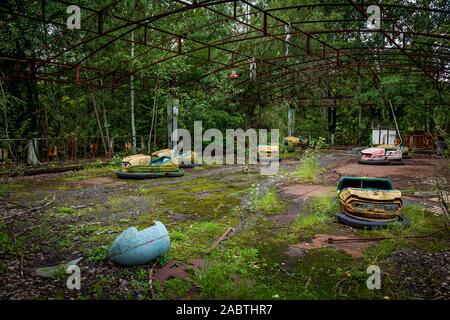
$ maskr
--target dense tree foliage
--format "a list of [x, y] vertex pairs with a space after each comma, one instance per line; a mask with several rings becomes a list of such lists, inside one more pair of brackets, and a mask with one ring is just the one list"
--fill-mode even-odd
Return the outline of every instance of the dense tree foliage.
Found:
[[[0, 14], [1, 89], [0, 96], [2, 110], [0, 138], [43, 137], [56, 140], [62, 137], [130, 137], [130, 83], [126, 74], [135, 74], [135, 118], [137, 135], [148, 139], [150, 131], [156, 132], [155, 149], [167, 145], [166, 101], [169, 96], [180, 99], [179, 127], [192, 129], [194, 120], [202, 120], [204, 128], [280, 128], [283, 135], [287, 134], [287, 109], [296, 109], [295, 135], [328, 136], [329, 117], [327, 109], [319, 103], [323, 97], [338, 98], [336, 133], [337, 143], [369, 143], [370, 127], [380, 125], [393, 125], [389, 101], [394, 105], [401, 130], [422, 129], [429, 132], [450, 131], [448, 74], [441, 75], [439, 81], [434, 81], [417, 67], [382, 67], [382, 62], [409, 61], [404, 55], [389, 57], [377, 49], [395, 47], [380, 33], [341, 32], [317, 33], [309, 44], [305, 34], [292, 34], [288, 50], [285, 42], [269, 37], [259, 37], [248, 25], [263, 28], [263, 16], [255, 11], [243, 24], [224, 17], [233, 14], [232, 2], [215, 5], [211, 11], [205, 8], [184, 11], [152, 21], [152, 25], [167, 32], [128, 26], [77, 46], [75, 44], [93, 36], [83, 29], [95, 29], [98, 17], [84, 10], [84, 6], [95, 9], [108, 8], [103, 30], [111, 30], [119, 24], [117, 17], [137, 21], [183, 7], [180, 3], [170, 1], [110, 0], [95, 4], [90, 1], [75, 1], [83, 10], [82, 30], [65, 29], [67, 3], [46, 1], [45, 14], [48, 20], [61, 22], [44, 24], [28, 17], [41, 11], [41, 1], [10, 0], [3, 4]], [[295, 32], [334, 29], [363, 29], [366, 23], [354, 6], [327, 6], [275, 11], [274, 15], [287, 22], [297, 22], [291, 26]], [[32, 57], [45, 60], [50, 58], [61, 63], [79, 63], [82, 67], [80, 77], [85, 85], [73, 82], [76, 70], [65, 70], [60, 82], [28, 79], [15, 79], [17, 62], [3, 57]], [[386, 19], [393, 17], [404, 30], [436, 34], [448, 34], [450, 26], [446, 13], [413, 10], [392, 6], [385, 15]], [[448, 68], [449, 40], [419, 36], [408, 36], [407, 47], [435, 52], [441, 64]], [[324, 48], [318, 40], [327, 42], [334, 48], [372, 48], [371, 53], [358, 56], [354, 52], [342, 50], [341, 59], [334, 68], [313, 69], [317, 64], [337, 59], [334, 55], [317, 56]], [[266, 61], [274, 61], [273, 65], [258, 63], [256, 80], [250, 80], [249, 59], [232, 55], [213, 46], [230, 37], [255, 37], [246, 41], [226, 43], [220, 47]], [[383, 1], [384, 4], [396, 4], [450, 10], [450, 4], [445, 0]], [[261, 8], [287, 7], [314, 2], [287, 0], [258, 0], [250, 2]], [[123, 75], [119, 86], [112, 89], [102, 83], [111, 81], [111, 76], [94, 77], [88, 68], [111, 70]], [[271, 34], [283, 40], [285, 31], [278, 21], [270, 19], [267, 24]], [[130, 55], [131, 39], [145, 39], [154, 47], [136, 44], [134, 59]], [[36, 70], [47, 74], [61, 72], [61, 68], [48, 64]], [[187, 36], [181, 42], [183, 51], [190, 54], [176, 55], [180, 45], [170, 32]], [[237, 16], [254, 11], [238, 1]], [[213, 45], [207, 50], [194, 50], [204, 43]], [[232, 80], [229, 76], [234, 69], [240, 78]], [[205, 62], [209, 57], [223, 64]], [[120, 35], [130, 41], [113, 40]], [[290, 55], [284, 59], [276, 59], [284, 56], [287, 49]], [[325, 0], [322, 4], [331, 4], [337, 1]], [[159, 50], [161, 46], [170, 51]]]

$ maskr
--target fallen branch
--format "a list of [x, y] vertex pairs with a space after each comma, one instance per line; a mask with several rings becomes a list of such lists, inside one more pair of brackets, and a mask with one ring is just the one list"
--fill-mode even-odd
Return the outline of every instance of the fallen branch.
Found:
[[438, 233], [444, 230], [445, 229], [441, 229], [441, 230], [436, 231], [429, 234], [423, 235], [402, 236], [390, 237], [365, 238], [342, 238], [338, 239], [334, 238], [328, 238], [327, 242], [331, 244], [332, 243], [338, 242], [342, 243], [351, 242], [364, 242], [379, 241], [391, 239], [417, 239], [426, 238]]
[[450, 226], [450, 213], [449, 202], [448, 204], [449, 198], [448, 193], [444, 194], [444, 191], [438, 186], [439, 187], [438, 191], [438, 195], [439, 201], [443, 211], [445, 214], [448, 226], [449, 224]]
[[76, 210], [81, 209], [88, 207], [86, 206], [88, 205], [80, 205], [78, 206], [72, 206], [73, 209], [78, 209]]
[[288, 276], [294, 279], [298, 279], [297, 277], [290, 273], [286, 270], [280, 266], [279, 269]]
[[18, 212], [8, 216], [2, 218], [0, 221], [1, 222], [5, 221], [18, 216], [22, 216], [27, 214], [31, 212], [38, 212], [42, 209], [46, 207], [47, 207], [54, 202], [55, 198], [55, 194], [54, 194], [52, 199], [50, 200], [46, 203], [41, 206], [37, 207], [29, 207], [27, 210]]
[[153, 274], [154, 268], [156, 264], [156, 261], [152, 266], [150, 270], [149, 279], [149, 288], [151, 296], [151, 299], [153, 299], [155, 298], [155, 294], [153, 286]]
[[[337, 294], [337, 290], [338, 290], [340, 285], [351, 277], [347, 276], [346, 277], [342, 279], [336, 284], [334, 288], [334, 293], [336, 297]], [[342, 293], [342, 290], [341, 291]]]
[[207, 254], [211, 253], [214, 248], [216, 247], [223, 241], [227, 238], [229, 233], [235, 229], [231, 227], [229, 227], [219, 238], [215, 240], [213, 244], [211, 245], [207, 251]]

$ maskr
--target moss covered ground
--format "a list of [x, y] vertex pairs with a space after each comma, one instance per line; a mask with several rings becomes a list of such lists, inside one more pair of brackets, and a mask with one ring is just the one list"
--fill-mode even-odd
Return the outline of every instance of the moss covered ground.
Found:
[[[217, 166], [187, 170], [184, 177], [137, 181], [126, 181], [115, 178], [113, 167], [90, 168], [74, 173], [48, 179], [3, 183], [0, 189], [0, 196], [13, 202], [31, 206], [55, 197], [55, 202], [35, 214], [19, 218], [12, 223], [5, 221], [0, 222], [0, 275], [9, 282], [10, 290], [1, 292], [2, 298], [54, 299], [173, 299], [181, 297], [195, 299], [383, 299], [410, 298], [410, 292], [402, 287], [393, 275], [397, 267], [387, 261], [395, 250], [411, 249], [429, 252], [438, 252], [450, 249], [447, 233], [439, 232], [444, 224], [444, 218], [424, 211], [420, 204], [405, 205], [404, 212], [412, 221], [412, 227], [405, 230], [397, 226], [385, 231], [357, 231], [356, 235], [362, 237], [396, 237], [376, 242], [359, 259], [333, 248], [311, 249], [300, 259], [293, 262], [288, 253], [289, 246], [310, 239], [317, 233], [345, 234], [345, 230], [335, 221], [334, 214], [338, 208], [333, 196], [326, 195], [307, 199], [300, 205], [292, 206], [294, 199], [287, 199], [280, 190], [279, 184], [291, 183], [286, 174], [300, 167], [297, 159], [292, 158], [291, 162], [285, 163], [275, 180], [260, 175], [256, 169], [242, 166]], [[146, 228], [156, 220], [163, 222], [170, 232], [171, 246], [169, 253], [148, 265], [124, 269], [108, 261], [107, 250], [113, 239], [128, 227]], [[83, 288], [76, 292], [66, 289], [64, 275], [53, 279], [37, 278], [34, 273], [37, 267], [68, 261], [82, 255]], [[190, 280], [172, 279], [162, 283], [149, 283], [150, 272], [162, 266], [170, 260], [185, 262], [191, 259], [205, 259], [206, 265], [198, 270], [189, 269]], [[366, 285], [368, 265], [379, 264], [385, 276], [381, 290], [369, 290]], [[208, 254], [208, 247], [229, 227], [235, 228], [230, 237]], [[433, 237], [417, 240], [405, 236], [437, 232]], [[293, 220], [281, 222], [275, 218], [293, 214]], [[13, 205], [5, 205], [9, 212], [15, 213]], [[29, 283], [37, 284], [30, 289]]]

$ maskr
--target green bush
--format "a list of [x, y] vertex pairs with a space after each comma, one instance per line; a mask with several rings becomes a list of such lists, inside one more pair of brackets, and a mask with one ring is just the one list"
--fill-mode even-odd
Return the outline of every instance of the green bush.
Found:
[[116, 154], [110, 159], [109, 164], [109, 166], [116, 167], [120, 167], [122, 163], [123, 156], [120, 154]]

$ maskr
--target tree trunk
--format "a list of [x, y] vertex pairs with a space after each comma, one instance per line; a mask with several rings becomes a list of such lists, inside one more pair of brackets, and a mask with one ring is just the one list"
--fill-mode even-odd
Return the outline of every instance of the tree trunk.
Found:
[[[8, 103], [6, 95], [3, 89], [3, 84], [1, 80], [0, 81], [0, 87], [2, 95], [2, 104], [4, 113], [5, 125], [5, 130], [6, 138], [9, 139], [8, 121], [7, 112], [7, 103]], [[2, 71], [2, 74], [4, 77], [3, 73]]]
[[[108, 157], [111, 157], [112, 155], [112, 150], [111, 139], [109, 133], [109, 126], [107, 121], [106, 110], [104, 101], [103, 99], [102, 107], [104, 124], [106, 136], [107, 148], [107, 153]], [[100, 81], [101, 87], [103, 87], [103, 82], [101, 78]]]
[[157, 138], [157, 123], [158, 111], [159, 110], [155, 109], [155, 113], [154, 128], [154, 135], [153, 148], [156, 148]]
[[[130, 105], [131, 118], [132, 140], [132, 153], [136, 155], [136, 137], [135, 116], [135, 97], [134, 80], [134, 76], [132, 73], [130, 76]], [[131, 34], [132, 41], [131, 46], [131, 59], [134, 59], [135, 54], [134, 33], [133, 31]]]
[[[157, 103], [157, 97], [158, 83], [156, 83], [155, 88], [154, 100], [152, 114], [150, 132], [149, 130], [148, 144], [147, 149], [148, 147], [148, 154], [150, 154], [151, 150], [151, 140], [153, 131], [155, 124], [156, 109]], [[156, 136], [156, 133], [155, 134]]]
[[328, 108], [328, 128], [330, 135], [330, 144], [333, 145], [334, 145], [335, 132], [336, 128], [336, 118], [337, 112], [336, 107], [332, 107]]
[[102, 145], [105, 152], [105, 153], [107, 152], [107, 148], [104, 135], [103, 132], [101, 123], [97, 107], [95, 95], [94, 95], [91, 90], [91, 95], [95, 112], [96, 117], [101, 137]]
[[[105, 153], [105, 155], [107, 151], [107, 147], [106, 145], [102, 127], [98, 111], [96, 101], [96, 99], [91, 87], [89, 85], [89, 90], [91, 97], [95, 113], [98, 127], [100, 132], [102, 144]], [[87, 76], [87, 72], [86, 74], [86, 78], [88, 78]]]
[[111, 142], [109, 134], [108, 124], [107, 119], [106, 112], [104, 104], [103, 105], [103, 112], [104, 124], [106, 135], [107, 149], [108, 157], [111, 157], [112, 155], [112, 151]]

